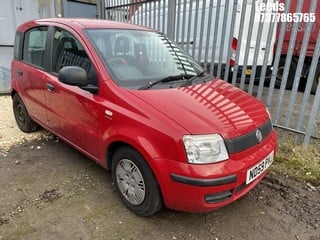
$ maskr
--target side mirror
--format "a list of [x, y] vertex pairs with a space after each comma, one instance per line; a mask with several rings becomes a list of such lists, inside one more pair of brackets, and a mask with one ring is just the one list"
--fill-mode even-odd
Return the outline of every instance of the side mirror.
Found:
[[87, 72], [83, 69], [79, 67], [75, 66], [66, 66], [61, 69], [58, 74], [58, 80], [61, 82], [69, 85], [83, 87], [88, 85], [88, 77]]

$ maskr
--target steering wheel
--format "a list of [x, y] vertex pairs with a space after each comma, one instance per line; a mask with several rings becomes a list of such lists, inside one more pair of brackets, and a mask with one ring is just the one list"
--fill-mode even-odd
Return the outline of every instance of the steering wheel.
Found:
[[107, 61], [110, 65], [117, 64], [128, 64], [128, 63], [124, 58], [120, 57], [115, 57], [113, 58], [112, 58]]

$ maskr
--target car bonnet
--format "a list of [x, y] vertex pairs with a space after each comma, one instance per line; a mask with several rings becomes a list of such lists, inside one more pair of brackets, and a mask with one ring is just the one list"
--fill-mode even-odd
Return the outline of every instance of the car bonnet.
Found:
[[138, 90], [132, 90], [131, 93], [146, 103], [155, 108], [184, 128], [189, 134], [206, 134], [219, 133], [226, 139], [234, 138], [248, 133], [254, 130], [258, 127], [266, 123], [269, 117], [264, 104], [254, 97], [224, 81], [217, 79], [212, 80], [212, 81], [196, 85], [178, 88], [166, 89]]

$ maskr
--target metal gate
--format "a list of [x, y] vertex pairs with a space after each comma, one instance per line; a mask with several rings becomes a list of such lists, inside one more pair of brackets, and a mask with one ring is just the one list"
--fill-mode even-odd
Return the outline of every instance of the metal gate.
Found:
[[233, 0], [229, 1], [215, 0], [106, 0], [102, 5], [106, 10], [105, 15], [107, 19], [132, 23], [146, 26], [164, 32], [202, 64], [205, 69], [213, 75], [228, 81], [265, 102], [269, 109], [273, 119], [274, 126], [278, 128], [281, 137], [306, 145], [312, 140], [320, 140], [320, 121], [318, 116], [320, 108], [320, 89], [319, 85], [320, 67], [319, 63], [320, 47], [320, 3], [316, 0]]

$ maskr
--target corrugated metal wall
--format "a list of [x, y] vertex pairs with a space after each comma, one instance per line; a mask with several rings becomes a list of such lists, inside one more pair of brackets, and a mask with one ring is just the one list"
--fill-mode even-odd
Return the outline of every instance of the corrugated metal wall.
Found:
[[320, 140], [320, 122], [319, 118], [320, 98], [319, 78], [320, 72], [319, 58], [320, 50], [320, 3], [316, 0], [282, 0], [278, 1], [256, 0], [233, 0], [229, 1], [213, 0], [107, 0], [104, 2], [106, 9], [106, 18], [110, 20], [129, 22], [153, 28], [165, 33], [172, 39], [177, 42], [196, 59], [213, 75], [228, 81], [265, 102], [271, 113], [274, 125], [282, 132], [281, 137], [306, 145], [312, 140]]
[[11, 61], [13, 57], [13, 50], [15, 31], [16, 27], [23, 22], [32, 18], [39, 18], [38, 9], [38, 3], [33, 0], [26, 0], [22, 2], [20, 1], [2, 0], [0, 10], [0, 94], [9, 92], [11, 83], [10, 78], [10, 67]]
[[13, 54], [15, 31], [17, 26], [26, 21], [39, 18], [60, 17], [81, 17], [96, 18], [98, 17], [97, 6], [96, 7], [97, 0], [25, 0], [23, 1], [1, 0], [0, 15], [0, 94], [7, 94], [10, 92], [11, 82], [10, 66], [13, 58]]

